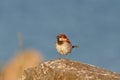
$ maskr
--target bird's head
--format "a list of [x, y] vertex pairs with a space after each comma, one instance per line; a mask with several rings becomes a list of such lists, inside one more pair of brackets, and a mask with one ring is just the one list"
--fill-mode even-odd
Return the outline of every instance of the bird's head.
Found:
[[70, 44], [70, 42], [66, 35], [65, 34], [61, 34], [61, 33], [56, 36], [58, 42], [69, 42]]

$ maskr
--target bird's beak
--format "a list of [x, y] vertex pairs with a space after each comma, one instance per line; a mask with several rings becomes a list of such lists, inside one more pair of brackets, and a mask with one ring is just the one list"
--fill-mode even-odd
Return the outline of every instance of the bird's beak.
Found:
[[56, 36], [56, 40], [59, 41], [59, 36]]
[[56, 36], [57, 39], [60, 37]]

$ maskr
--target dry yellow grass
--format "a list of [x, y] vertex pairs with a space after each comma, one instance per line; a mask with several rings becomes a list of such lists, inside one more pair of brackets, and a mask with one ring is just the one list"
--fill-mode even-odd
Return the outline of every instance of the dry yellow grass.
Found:
[[42, 57], [43, 58], [41, 54], [42, 53], [37, 52], [36, 50], [30, 49], [28, 50], [26, 50], [19, 52], [17, 56], [13, 57], [11, 61], [9, 61], [9, 62], [4, 68], [2, 71], [2, 77], [1, 78], [3, 79], [0, 79], [1, 80], [18, 80], [18, 76], [19, 78], [20, 76], [23, 72], [24, 69], [27, 68], [37, 65], [37, 64], [41, 62], [39, 61], [42, 61]]

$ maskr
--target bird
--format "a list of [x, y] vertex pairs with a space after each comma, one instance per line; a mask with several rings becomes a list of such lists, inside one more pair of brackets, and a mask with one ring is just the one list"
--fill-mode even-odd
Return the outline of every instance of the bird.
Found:
[[78, 46], [72, 45], [70, 41], [66, 35], [62, 33], [61, 33], [57, 35], [56, 38], [56, 46], [57, 52], [61, 55], [67, 55], [72, 52], [73, 47], [74, 48], [78, 48]]

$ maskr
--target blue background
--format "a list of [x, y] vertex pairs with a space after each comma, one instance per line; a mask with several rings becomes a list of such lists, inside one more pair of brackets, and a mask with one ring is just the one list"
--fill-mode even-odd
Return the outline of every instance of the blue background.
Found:
[[120, 0], [1, 0], [0, 3], [0, 63], [3, 64], [9, 60], [13, 55], [15, 55], [18, 50], [18, 32], [21, 32], [23, 37], [23, 46], [25, 49], [29, 48], [33, 48], [44, 53], [44, 57], [46, 60], [55, 59], [59, 56], [55, 48], [55, 43], [56, 35], [59, 33], [65, 33], [70, 39], [72, 43], [79, 46], [79, 48], [78, 49], [74, 49], [72, 53], [68, 56], [69, 58], [70, 59], [94, 65], [110, 70], [120, 73]]

